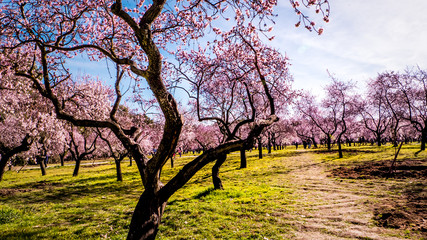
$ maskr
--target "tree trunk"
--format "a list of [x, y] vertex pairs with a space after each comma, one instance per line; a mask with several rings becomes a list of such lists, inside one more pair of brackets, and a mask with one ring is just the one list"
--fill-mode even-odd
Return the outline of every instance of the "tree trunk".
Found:
[[331, 138], [328, 134], [327, 139], [327, 147], [328, 151], [331, 151]]
[[64, 163], [65, 157], [67, 154], [69, 150], [64, 146], [64, 148], [62, 152], [62, 153], [59, 154], [61, 166], [64, 166]]
[[2, 156], [0, 159], [0, 181], [2, 181], [3, 174], [4, 174], [7, 163], [9, 160], [9, 158], [7, 157]]
[[222, 182], [220, 178], [219, 177], [219, 170], [221, 166], [225, 161], [227, 156], [225, 154], [220, 156], [219, 156], [215, 164], [212, 168], [212, 177], [214, 188], [215, 189], [221, 189], [222, 191], [223, 187]]
[[37, 160], [39, 164], [42, 174], [42, 176], [45, 176], [46, 174], [46, 167], [44, 163], [44, 158], [42, 157], [37, 157]]
[[129, 228], [127, 240], [141, 240], [143, 239], [154, 240], [158, 231], [158, 228], [167, 203], [166, 200], [160, 200], [160, 198], [150, 191], [145, 190], [141, 196], [135, 208]]
[[342, 148], [341, 144], [341, 140], [339, 137], [338, 142], [338, 148], [339, 158], [343, 158]]
[[381, 135], [380, 134], [376, 134], [376, 136], [377, 146], [381, 146]]
[[263, 158], [262, 153], [262, 145], [261, 138], [256, 139], [258, 140], [258, 145], [259, 155], [259, 159], [262, 159]]
[[171, 164], [171, 168], [174, 168], [174, 162], [173, 157], [170, 157]]
[[62, 166], [64, 166], [64, 161], [65, 155], [61, 154], [59, 154], [60, 158], [61, 167]]
[[81, 159], [76, 159], [76, 162], [75, 167], [73, 173], [73, 177], [78, 176], [80, 164], [81, 163]]
[[272, 136], [271, 139], [272, 139], [273, 151], [274, 151], [278, 150], [276, 142], [276, 137], [274, 133], [274, 132], [270, 135]]
[[268, 134], [268, 154], [271, 154], [271, 147], [272, 149], [271, 142], [271, 136], [272, 135]]
[[132, 156], [129, 156], [129, 166], [132, 166]]
[[117, 181], [118, 181], [122, 182], [123, 180], [121, 168], [121, 161], [119, 160], [115, 160], [116, 169]]
[[240, 159], [241, 157], [240, 165], [241, 170], [242, 168], [246, 168], [247, 166], [247, 162], [245, 149], [242, 148], [240, 151]]
[[317, 150], [318, 147], [314, 137], [310, 139], [312, 139], [312, 141], [314, 148], [316, 148]]
[[425, 149], [425, 148], [427, 140], [427, 127], [423, 129], [421, 139], [421, 149], [419, 150], [424, 151]]

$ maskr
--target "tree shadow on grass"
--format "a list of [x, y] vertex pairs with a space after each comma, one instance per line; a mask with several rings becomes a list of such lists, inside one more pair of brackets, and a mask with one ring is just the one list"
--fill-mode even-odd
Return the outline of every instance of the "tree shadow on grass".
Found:
[[[18, 201], [24, 204], [34, 204], [42, 202], [47, 203], [54, 203], [69, 202], [79, 198], [83, 198], [87, 197], [94, 198], [100, 198], [106, 195], [114, 194], [118, 196], [127, 196], [132, 197], [135, 195], [134, 190], [142, 187], [137, 181], [123, 183], [119, 182], [101, 182], [90, 184], [91, 178], [79, 180], [83, 183], [85, 182], [89, 184], [76, 184], [72, 182], [68, 184], [43, 181], [32, 183], [24, 184], [17, 186], [18, 191], [10, 191], [14, 192], [1, 198], [2, 202], [11, 202]], [[105, 178], [103, 177], [97, 177], [97, 180]], [[24, 186], [28, 188], [23, 188]]]
[[39, 236], [47, 230], [41, 229], [36, 229], [32, 228], [34, 229], [27, 229], [24, 231], [20, 229], [6, 230], [2, 230], [0, 233], [0, 239], [14, 240], [29, 239], [40, 239], [40, 237]]
[[[342, 151], [344, 153], [352, 153], [356, 154], [365, 153], [375, 153], [379, 152], [377, 150], [355, 149], [343, 148]], [[338, 153], [338, 149], [330, 149], [332, 150], [324, 149], [316, 149], [311, 151], [314, 153], [321, 154], [329, 153], [333, 154]]]

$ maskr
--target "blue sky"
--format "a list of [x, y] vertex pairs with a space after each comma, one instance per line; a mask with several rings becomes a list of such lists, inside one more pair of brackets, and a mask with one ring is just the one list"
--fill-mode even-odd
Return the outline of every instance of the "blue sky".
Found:
[[[330, 0], [331, 9], [330, 22], [316, 21], [317, 25], [324, 28], [323, 34], [319, 36], [314, 32], [310, 32], [302, 27], [296, 28], [295, 23], [299, 20], [288, 0], [279, 0], [277, 11], [278, 17], [272, 34], [276, 38], [269, 43], [288, 56], [291, 64], [290, 69], [291, 73], [294, 77], [294, 88], [310, 90], [317, 95], [323, 96], [323, 87], [330, 81], [327, 70], [341, 80], [351, 80], [357, 82], [358, 87], [363, 90], [365, 81], [375, 77], [378, 73], [388, 70], [402, 71], [408, 66], [418, 65], [423, 68], [427, 67], [427, 0], [409, 0], [405, 1], [389, 0]], [[88, 61], [84, 58], [77, 58], [70, 61], [74, 68], [80, 74], [90, 74], [97, 75], [107, 82], [113, 80], [115, 74], [113, 65], [109, 64], [112, 77], [106, 69], [106, 65]], [[316, 17], [315, 11], [310, 11], [310, 15]]]
[[[335, 75], [338, 79], [356, 81], [363, 91], [364, 83], [367, 79], [375, 77], [377, 73], [389, 70], [402, 71], [408, 66], [419, 66], [425, 69], [427, 61], [427, 0], [409, 0], [405, 1], [389, 0], [330, 0], [331, 9], [330, 22], [326, 23], [320, 21], [316, 23], [324, 28], [324, 33], [320, 36], [301, 27], [297, 28], [293, 25], [299, 20], [290, 6], [289, 2], [285, 0], [279, 0], [278, 17], [273, 33], [276, 37], [270, 44], [279, 49], [290, 58], [290, 70], [294, 77], [294, 87], [306, 89], [311, 91], [318, 95], [322, 95], [322, 89], [329, 81], [327, 70]], [[312, 11], [310, 15], [317, 15]]]

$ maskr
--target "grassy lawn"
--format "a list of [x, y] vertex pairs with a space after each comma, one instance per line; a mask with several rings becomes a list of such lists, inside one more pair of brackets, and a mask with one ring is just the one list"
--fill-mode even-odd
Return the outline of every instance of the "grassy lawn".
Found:
[[[164, 214], [157, 239], [297, 239], [302, 227], [307, 222], [306, 215], [317, 216], [311, 206], [317, 203], [303, 200], [298, 182], [292, 173], [310, 166], [323, 166], [326, 171], [333, 168], [393, 158], [394, 150], [391, 146], [380, 147], [363, 146], [351, 147], [350, 151], [346, 151], [343, 159], [337, 159], [337, 152], [329, 153], [322, 150], [296, 150], [290, 147], [286, 150], [276, 151], [260, 160], [256, 151], [248, 152], [248, 168], [239, 170], [239, 153], [230, 154], [220, 173], [225, 189], [221, 191], [213, 191], [210, 176], [212, 164], [203, 169], [183, 188], [176, 193], [170, 200]], [[48, 168], [48, 175], [42, 177], [39, 169], [24, 170], [18, 173], [11, 171], [6, 172], [0, 186], [0, 239], [125, 239], [133, 210], [143, 189], [135, 164], [131, 167], [126, 160], [122, 165], [124, 182], [116, 182], [114, 163], [95, 166], [82, 166], [78, 177], [72, 177], [73, 166], [55, 167]], [[348, 180], [328, 177], [331, 185], [343, 181], [347, 184], [381, 185], [382, 187], [394, 185], [396, 187], [383, 189], [381, 196], [385, 194], [391, 198], [400, 195], [398, 189], [402, 189], [411, 180]], [[398, 159], [409, 159], [427, 160], [426, 152], [417, 153], [420, 145], [404, 145]], [[192, 156], [185, 156], [175, 159], [175, 168], [171, 169], [167, 163], [162, 173], [165, 182], [173, 176]], [[383, 235], [419, 239], [420, 234], [406, 229], [396, 229]], [[366, 194], [371, 202], [380, 201], [377, 194], [373, 193]], [[374, 228], [374, 219], [368, 226]], [[312, 194], [304, 190], [303, 194]]]

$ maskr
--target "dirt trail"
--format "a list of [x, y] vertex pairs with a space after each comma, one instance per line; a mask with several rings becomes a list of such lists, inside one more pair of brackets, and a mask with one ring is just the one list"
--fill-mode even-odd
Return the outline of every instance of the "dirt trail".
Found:
[[383, 180], [370, 181], [350, 180], [343, 180], [327, 177], [326, 164], [322, 163], [316, 162], [314, 153], [306, 153], [294, 157], [289, 161], [293, 164], [287, 178], [296, 190], [295, 194], [297, 195], [299, 200], [295, 207], [295, 213], [286, 217], [296, 230], [292, 239], [386, 239], [405, 239], [403, 235], [404, 230], [382, 228], [374, 225], [373, 218], [372, 204], [375, 201], [381, 200], [387, 197], [386, 193], [390, 183]]

